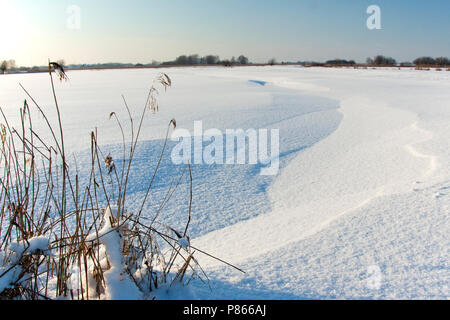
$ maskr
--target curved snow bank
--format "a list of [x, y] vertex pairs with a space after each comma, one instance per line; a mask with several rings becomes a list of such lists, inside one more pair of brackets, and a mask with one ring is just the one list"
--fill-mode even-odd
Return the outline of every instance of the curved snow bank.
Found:
[[450, 266], [448, 256], [450, 241], [448, 237], [449, 224], [448, 213], [449, 207], [444, 197], [439, 200], [431, 199], [435, 188], [420, 192], [415, 192], [379, 197], [367, 205], [331, 223], [328, 227], [308, 238], [288, 245], [284, 247], [249, 259], [239, 264], [248, 274], [242, 275], [229, 268], [220, 266], [207, 269], [210, 278], [214, 279], [212, 296], [208, 288], [198, 288], [199, 295], [208, 299], [289, 299], [448, 299], [450, 295], [448, 283], [450, 276]]
[[405, 146], [406, 150], [410, 153], [415, 157], [429, 160], [429, 166], [423, 176], [426, 178], [427, 177], [431, 176], [436, 170], [438, 166], [438, 157], [434, 155], [429, 155], [424, 153], [420, 151], [415, 148], [415, 145], [418, 144], [431, 140], [433, 138], [433, 134], [430, 132], [423, 129], [419, 128], [417, 122], [416, 122], [411, 125], [411, 129], [423, 133], [424, 137], [422, 140], [412, 144], [408, 145]]
[[298, 90], [307, 91], [317, 93], [323, 93], [330, 92], [330, 88], [322, 86], [315, 84], [304, 82], [295, 81], [283, 80], [279, 80], [275, 83], [279, 86], [291, 89]]
[[355, 97], [342, 100], [341, 110], [344, 116], [344, 120], [336, 132], [300, 154], [284, 169], [268, 191], [273, 204], [274, 209], [271, 213], [216, 231], [196, 240], [195, 245], [211, 251], [220, 253], [221, 257], [234, 263], [278, 249], [317, 233], [341, 216], [363, 207], [379, 196], [411, 191], [411, 186], [420, 176], [430, 174], [437, 161], [431, 156], [419, 156], [412, 145], [429, 139], [429, 133], [412, 125], [417, 121], [415, 113], [391, 108], [382, 102], [369, 100], [363, 97]]

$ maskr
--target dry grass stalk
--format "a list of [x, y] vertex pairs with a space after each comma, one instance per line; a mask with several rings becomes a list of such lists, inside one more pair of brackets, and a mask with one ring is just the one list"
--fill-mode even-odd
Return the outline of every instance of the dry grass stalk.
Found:
[[[46, 141], [34, 129], [30, 109], [26, 100], [20, 112], [21, 125], [18, 130], [11, 127], [1, 108], [4, 123], [0, 127], [1, 146], [0, 163], [0, 241], [0, 283], [8, 283], [0, 289], [0, 299], [52, 299], [62, 297], [75, 300], [103, 299], [108, 297], [111, 275], [117, 266], [125, 281], [132, 281], [143, 297], [152, 297], [152, 292], [156, 289], [182, 282], [187, 278], [208, 279], [193, 255], [195, 251], [225, 262], [201, 250], [191, 247], [187, 233], [191, 219], [192, 195], [192, 173], [189, 165], [190, 199], [187, 224], [183, 233], [170, 228], [164, 231], [155, 228], [158, 212], [148, 226], [142, 222], [142, 212], [165, 151], [170, 127], [176, 128], [176, 119], [171, 120], [168, 126], [165, 142], [139, 212], [129, 213], [126, 209], [127, 187], [140, 132], [148, 109], [156, 113], [159, 109], [156, 98], [158, 84], [166, 91], [173, 83], [166, 74], [159, 75], [150, 90], [137, 127], [135, 127], [130, 110], [124, 99], [131, 126], [131, 144], [127, 153], [125, 134], [120, 120], [113, 111], [109, 117], [116, 120], [122, 134], [123, 152], [121, 165], [116, 164], [112, 155], [104, 157], [98, 142], [97, 132], [91, 132], [90, 161], [86, 185], [81, 186], [79, 173], [71, 171], [66, 158], [60, 109], [53, 84], [52, 70], [56, 72], [61, 81], [69, 79], [59, 63], [49, 62], [49, 72], [58, 120], [58, 128], [53, 128], [36, 100], [21, 86], [25, 93], [44, 119], [51, 134], [51, 141]], [[160, 211], [175, 191], [176, 187], [168, 192]], [[112, 252], [111, 240], [117, 244]], [[113, 258], [113, 253], [121, 256], [119, 260]]]

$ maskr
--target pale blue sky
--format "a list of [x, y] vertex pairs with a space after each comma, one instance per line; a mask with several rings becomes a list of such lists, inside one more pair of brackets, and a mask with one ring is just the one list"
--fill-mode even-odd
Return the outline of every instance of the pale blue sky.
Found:
[[[262, 62], [274, 57], [279, 61], [315, 60], [320, 61], [335, 58], [346, 58], [364, 62], [366, 57], [381, 54], [392, 56], [399, 61], [410, 60], [422, 55], [441, 56], [450, 56], [450, 0], [410, 0], [189, 0], [11, 0], [0, 0], [1, 8], [9, 9], [0, 21], [0, 59], [16, 59], [19, 65], [43, 65], [49, 58], [56, 59], [64, 58], [68, 63], [124, 62], [147, 63], [153, 60], [168, 61], [182, 54], [216, 54], [227, 58], [244, 54], [255, 62]], [[368, 30], [366, 26], [366, 8], [373, 3], [381, 7], [382, 30]], [[66, 27], [69, 16], [66, 11], [69, 5], [78, 5], [81, 10], [81, 30], [71, 30]]]

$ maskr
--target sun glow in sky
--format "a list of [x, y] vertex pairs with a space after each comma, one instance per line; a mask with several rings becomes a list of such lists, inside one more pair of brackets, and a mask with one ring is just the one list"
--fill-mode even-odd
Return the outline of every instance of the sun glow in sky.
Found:
[[[450, 18], [450, 0], [421, 1], [399, 0], [240, 0], [213, 1], [209, 0], [95, 0], [0, 0], [0, 59], [15, 59], [18, 65], [45, 65], [48, 58], [63, 59], [69, 63], [121, 62], [148, 63], [153, 60], [164, 61], [172, 60], [182, 54], [215, 54], [225, 58], [244, 54], [254, 62], [264, 62], [273, 57], [280, 61], [314, 60], [319, 61], [336, 58], [352, 59], [362, 62], [369, 56], [380, 54], [394, 57], [399, 61], [409, 61], [421, 55], [440, 56], [450, 56]], [[381, 7], [382, 30], [368, 30], [366, 26], [367, 15], [366, 10], [372, 3]], [[67, 10], [72, 4], [80, 8], [80, 28], [68, 28], [74, 16]]]
[[[15, 1], [5, 0], [0, 0], [0, 6], [1, 10], [0, 17], [0, 52], [2, 56], [6, 54], [11, 52], [16, 54], [23, 50], [23, 46], [22, 39], [24, 39], [26, 35], [27, 29], [27, 20], [23, 13], [15, 4]], [[10, 59], [12, 59], [14, 55], [10, 55]]]

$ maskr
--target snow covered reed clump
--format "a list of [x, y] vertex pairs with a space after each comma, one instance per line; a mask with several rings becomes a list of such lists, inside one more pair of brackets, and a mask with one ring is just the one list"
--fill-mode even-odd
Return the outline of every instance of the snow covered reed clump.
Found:
[[[55, 90], [52, 73], [56, 73], [61, 81], [68, 79], [62, 66], [49, 61], [49, 72], [55, 106], [55, 114], [58, 125], [54, 126], [30, 93], [22, 87], [28, 97], [20, 111], [21, 122], [18, 128], [11, 127], [2, 109], [0, 167], [0, 299], [18, 300], [23, 299], [69, 299], [78, 300], [101, 299], [155, 299], [170, 296], [170, 290], [177, 290], [194, 278], [208, 280], [194, 256], [194, 251], [207, 254], [196, 248], [191, 247], [188, 232], [191, 216], [192, 194], [192, 174], [189, 164], [184, 172], [190, 179], [190, 200], [184, 231], [174, 230], [158, 220], [159, 211], [152, 219], [142, 217], [143, 208], [152, 191], [152, 186], [166, 148], [165, 144], [141, 205], [139, 212], [128, 212], [126, 199], [128, 181], [139, 136], [148, 111], [157, 112], [159, 108], [156, 97], [160, 89], [168, 90], [172, 83], [167, 74], [161, 74], [153, 83], [137, 125], [133, 121], [131, 111], [124, 99], [131, 127], [130, 140], [126, 143], [126, 132], [115, 112], [110, 113], [110, 120], [116, 120], [123, 138], [123, 153], [117, 157], [120, 161], [115, 162], [113, 155], [104, 155], [98, 143], [97, 132], [90, 132], [90, 162], [81, 164], [87, 173], [80, 176], [77, 166], [69, 165], [64, 140], [61, 111]], [[47, 135], [41, 135], [31, 119], [30, 104], [37, 110], [46, 125]], [[170, 130], [176, 126], [176, 120], [171, 120], [167, 128], [166, 141]], [[176, 188], [171, 186], [164, 201], [168, 201]]]

